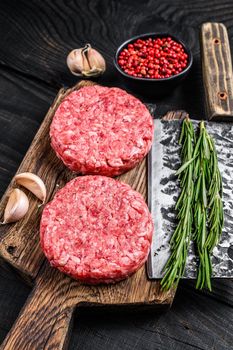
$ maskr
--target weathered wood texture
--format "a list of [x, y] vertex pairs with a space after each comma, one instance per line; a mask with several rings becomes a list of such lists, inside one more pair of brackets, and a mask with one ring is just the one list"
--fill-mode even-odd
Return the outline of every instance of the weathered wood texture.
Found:
[[[0, 191], [2, 195], [16, 171], [59, 88], [74, 85], [78, 80], [68, 72], [64, 61], [69, 50], [89, 42], [103, 53], [107, 61], [107, 71], [98, 82], [104, 85], [125, 87], [114, 68], [112, 59], [117, 46], [123, 41], [134, 35], [147, 32], [170, 32], [180, 37], [189, 45], [194, 55], [194, 63], [190, 75], [173, 93], [161, 99], [149, 99], [145, 96], [138, 96], [143, 100], [157, 105], [155, 117], [163, 116], [168, 110], [181, 109], [188, 111], [191, 117], [197, 119], [205, 118], [204, 107], [204, 91], [202, 79], [199, 37], [201, 23], [212, 21], [224, 23], [228, 29], [231, 51], [233, 51], [233, 1], [201, 0], [152, 0], [87, 0], [52, 1], [2, 0], [0, 6], [0, 25], [1, 35], [0, 70]], [[125, 311], [120, 315], [107, 315], [99, 309], [94, 313], [93, 308], [79, 310], [74, 319], [74, 327], [69, 348], [71, 350], [104, 350], [108, 349], [141, 350], [233, 350], [233, 336], [232, 312], [233, 292], [232, 281], [213, 281], [214, 290], [213, 294], [196, 292], [194, 285], [186, 280], [181, 282], [172, 308], [165, 313], [143, 313], [141, 308], [133, 315]], [[0, 342], [2, 342], [17, 316], [29, 293], [29, 289], [18, 277], [14, 270], [5, 264], [0, 263]]]
[[206, 101], [206, 111], [207, 117], [211, 120], [217, 120], [222, 121], [226, 120], [233, 121], [233, 83], [232, 64], [230, 48], [227, 30], [225, 26], [221, 23], [204, 23], [201, 28], [202, 61], [202, 67]]

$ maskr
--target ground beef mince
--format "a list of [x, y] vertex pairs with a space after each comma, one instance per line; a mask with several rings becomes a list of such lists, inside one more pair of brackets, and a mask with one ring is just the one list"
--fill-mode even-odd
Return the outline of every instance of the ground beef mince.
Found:
[[151, 244], [153, 225], [151, 215], [142, 196], [128, 185], [104, 176], [84, 176], [78, 177], [67, 183], [65, 187], [58, 191], [53, 200], [46, 205], [42, 215], [40, 233], [42, 248], [51, 265], [79, 280], [91, 284], [116, 282], [129, 276], [142, 266], [147, 258]]
[[97, 174], [109, 176], [113, 176], [118, 175], [134, 167], [147, 154], [151, 147], [153, 134], [153, 123], [151, 115], [145, 105], [136, 98], [124, 91], [118, 88], [109, 88], [96, 85], [82, 88], [69, 94], [60, 105], [55, 113], [50, 130], [51, 144], [58, 157], [61, 158], [65, 165], [74, 171], [85, 174]]

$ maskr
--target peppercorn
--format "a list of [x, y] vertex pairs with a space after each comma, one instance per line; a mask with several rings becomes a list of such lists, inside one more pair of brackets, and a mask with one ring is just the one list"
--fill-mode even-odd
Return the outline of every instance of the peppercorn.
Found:
[[151, 79], [161, 79], [170, 77], [180, 73], [187, 67], [188, 61], [188, 56], [183, 46], [170, 37], [166, 37], [164, 38], [159, 38], [137, 39], [134, 43], [128, 44], [126, 48], [121, 51], [118, 58], [118, 64], [124, 72], [135, 77], [141, 77]]

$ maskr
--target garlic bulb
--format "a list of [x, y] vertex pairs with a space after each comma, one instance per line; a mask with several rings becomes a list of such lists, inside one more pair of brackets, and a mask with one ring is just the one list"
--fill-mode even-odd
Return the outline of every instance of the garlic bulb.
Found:
[[30, 191], [38, 198], [44, 203], [46, 198], [46, 188], [44, 183], [41, 178], [34, 174], [29, 172], [24, 172], [26, 173], [22, 173], [15, 176], [16, 183], [26, 188]]
[[103, 74], [106, 69], [106, 64], [104, 59], [102, 55], [96, 50], [92, 48], [90, 44], [86, 44], [84, 48], [76, 49], [70, 52], [68, 56], [67, 57], [67, 65], [71, 72], [73, 74], [77, 76], [91, 77], [95, 77], [100, 75]]
[[4, 221], [1, 223], [4, 224], [15, 222], [19, 220], [24, 217], [27, 212], [29, 207], [29, 203], [28, 198], [24, 192], [19, 189], [13, 189], [9, 197], [4, 213]]

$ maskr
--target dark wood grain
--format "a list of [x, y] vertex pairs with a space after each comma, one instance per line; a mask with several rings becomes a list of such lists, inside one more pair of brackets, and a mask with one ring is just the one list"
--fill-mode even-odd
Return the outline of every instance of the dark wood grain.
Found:
[[[187, 110], [192, 118], [200, 119], [205, 117], [199, 39], [199, 31], [202, 23], [212, 21], [224, 23], [228, 29], [231, 51], [233, 51], [233, 8], [232, 1], [200, 0], [151, 1], [147, 0], [88, 0], [50, 1], [2, 0], [0, 6], [0, 23], [1, 39], [0, 62], [0, 191], [2, 195], [17, 169], [59, 87], [66, 85], [70, 86], [76, 83], [76, 78], [70, 75], [64, 64], [64, 60], [68, 51], [89, 41], [103, 53], [107, 60], [107, 73], [100, 79], [101, 84], [125, 87], [113, 67], [112, 58], [116, 47], [124, 40], [131, 36], [145, 32], [159, 31], [170, 32], [179, 36], [189, 45], [194, 55], [194, 64], [190, 75], [172, 94], [161, 99], [149, 99], [145, 96], [138, 96], [148, 102], [157, 104], [156, 117], [163, 115], [169, 110], [180, 109]], [[108, 316], [102, 312], [91, 313], [89, 309], [84, 309], [76, 315], [69, 350], [85, 349], [98, 350], [114, 349], [157, 350], [191, 350], [196, 349], [233, 350], [232, 313], [233, 290], [232, 281], [213, 281], [214, 289], [212, 295], [196, 292], [190, 282], [183, 281], [180, 285], [172, 309], [165, 313], [142, 313], [141, 309], [137, 314], [132, 315], [125, 312], [120, 317], [115, 314]], [[7, 269], [1, 263], [0, 268], [0, 342], [5, 337], [15, 319], [29, 292], [29, 288], [24, 285], [12, 269]]]
[[233, 79], [231, 55], [227, 29], [222, 23], [204, 23], [201, 28], [202, 59], [202, 67], [206, 101], [206, 112], [208, 119], [212, 120], [227, 121], [233, 121]]
[[1, 119], [0, 129], [0, 197], [4, 194], [6, 188], [11, 180], [31, 143], [43, 119], [57, 92], [56, 90], [49, 88], [44, 84], [39, 84], [34, 81], [29, 80], [16, 73], [12, 74], [9, 69], [0, 69], [0, 97], [1, 101], [0, 112], [0, 121]]
[[[175, 94], [165, 97], [162, 104], [158, 103], [157, 115], [163, 115], [168, 110], [174, 110], [178, 107], [188, 111], [192, 100], [191, 96], [195, 96], [195, 102], [192, 106], [193, 115], [198, 118], [204, 115], [204, 104], [202, 103], [201, 68], [200, 62], [196, 58], [199, 52], [198, 27], [201, 23], [208, 20], [211, 14], [200, 2], [191, 4], [187, 2], [178, 1], [172, 2], [168, 0], [161, 2], [137, 1], [135, 6], [133, 0], [125, 1], [103, 0], [79, 1], [75, 0], [67, 1], [56, 0], [51, 2], [47, 1], [39, 2], [35, 0], [29, 1], [21, 0], [19, 9], [17, 0], [4, 1], [4, 10], [0, 14], [0, 30], [5, 33], [0, 52], [0, 61], [3, 66], [7, 66], [14, 72], [20, 72], [23, 76], [57, 89], [65, 85], [72, 86], [77, 82], [77, 78], [71, 75], [65, 64], [67, 54], [71, 49], [82, 46], [85, 42], [90, 42], [103, 53], [107, 63], [107, 71], [98, 81], [104, 85], [114, 85], [126, 88], [131, 91], [121, 79], [113, 64], [113, 56], [118, 46], [125, 40], [134, 35], [152, 31], [170, 31], [185, 41], [190, 47], [194, 54], [194, 66], [192, 72], [182, 85], [177, 88]], [[226, 2], [224, 10], [230, 14], [231, 6]], [[155, 98], [151, 100], [144, 97], [147, 101], [156, 103], [161, 101]], [[198, 18], [194, 22], [192, 13], [198, 14]], [[216, 11], [218, 13], [218, 8], [215, 3]]]
[[[195, 349], [202, 350], [232, 350], [233, 332], [233, 327], [231, 322], [227, 326], [226, 322], [232, 320], [232, 310], [230, 306], [224, 303], [221, 303], [216, 299], [194, 291], [194, 287], [186, 282], [182, 282], [175, 299], [172, 307], [166, 314], [162, 311], [154, 313], [145, 312], [141, 311], [130, 316], [126, 317], [125, 313], [118, 314], [107, 313], [100, 310], [89, 312], [85, 309], [79, 310], [75, 321], [70, 344], [70, 349], [80, 350], [84, 349], [89, 350], [95, 349], [104, 350], [111, 346], [112, 349], [163, 350], [191, 350]], [[218, 285], [222, 283], [218, 281]]]

